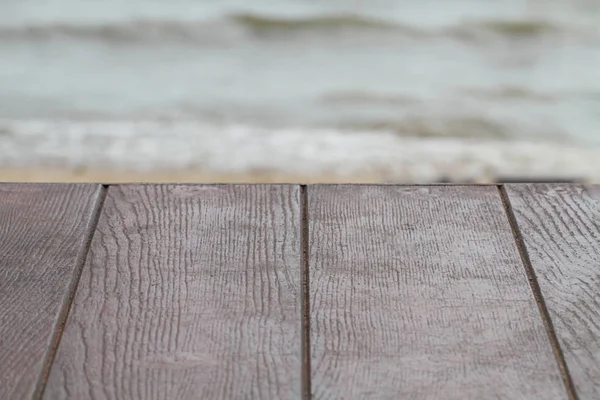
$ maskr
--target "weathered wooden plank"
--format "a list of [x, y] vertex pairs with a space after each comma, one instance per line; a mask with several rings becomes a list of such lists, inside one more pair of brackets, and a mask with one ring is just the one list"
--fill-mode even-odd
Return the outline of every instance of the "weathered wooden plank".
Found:
[[300, 227], [299, 188], [295, 186], [174, 186], [151, 185], [147, 186], [111, 186], [98, 225], [77, 293], [49, 379], [45, 394], [47, 398], [179, 399], [291, 398], [300, 396]]
[[468, 187], [317, 186], [308, 188], [308, 212], [310, 235], [310, 279], [312, 391], [316, 399], [336, 398], [345, 399], [375, 398], [380, 399], [482, 399], [486, 398], [525, 399], [559, 399], [567, 396], [537, 305], [533, 296], [499, 195], [495, 187]]
[[580, 399], [600, 399], [600, 187], [579, 185], [510, 185], [505, 187], [530, 260], [543, 296], [577, 393]]
[[92, 218], [101, 187], [97, 185], [31, 184], [0, 184], [0, 399], [18, 399], [31, 397], [53, 351], [55, 332], [66, 308], [86, 251], [86, 241], [90, 235]]

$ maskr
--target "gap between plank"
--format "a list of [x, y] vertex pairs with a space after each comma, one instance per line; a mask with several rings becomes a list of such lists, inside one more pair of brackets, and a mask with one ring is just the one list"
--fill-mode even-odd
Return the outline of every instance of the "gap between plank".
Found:
[[528, 280], [539, 310], [542, 319], [557, 363], [568, 395], [569, 399], [574, 400], [578, 399], [576, 391], [562, 350], [542, 293], [526, 247], [506, 190], [504, 185], [497, 185], [498, 190], [519, 252]]
[[308, 254], [309, 240], [308, 211], [308, 197], [306, 185], [300, 185], [301, 223], [301, 355], [302, 359], [301, 376], [301, 395], [302, 399], [307, 400], [311, 399], [311, 372], [310, 331], [310, 325], [309, 270], [309, 252]]
[[83, 268], [85, 264], [91, 244], [104, 204], [107, 195], [108, 185], [101, 185], [94, 206], [88, 226], [86, 239], [78, 256], [76, 264], [67, 294], [67, 299], [64, 301], [55, 326], [48, 353], [46, 355], [40, 376], [32, 398], [35, 399], [41, 399], [43, 395], [50, 372], [53, 363], [59, 346], [66, 323], [79, 282]]

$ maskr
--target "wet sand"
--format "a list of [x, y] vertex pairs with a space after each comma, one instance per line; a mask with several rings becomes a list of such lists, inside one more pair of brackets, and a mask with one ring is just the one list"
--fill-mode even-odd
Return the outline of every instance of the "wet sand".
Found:
[[409, 184], [451, 183], [462, 184], [489, 184], [503, 182], [551, 182], [572, 181], [599, 184], [600, 179], [570, 179], [546, 177], [510, 176], [503, 177], [483, 176], [474, 179], [462, 180], [445, 179], [436, 181], [402, 180], [393, 179], [385, 174], [358, 174], [350, 176], [332, 173], [314, 174], [300, 174], [269, 172], [219, 173], [196, 170], [171, 170], [139, 172], [135, 171], [103, 169], [84, 169], [74, 170], [55, 168], [0, 168], [0, 182], [93, 182], [109, 184], [114, 183], [305, 183], [309, 184], [322, 183], [354, 183]]
[[350, 177], [332, 174], [306, 174], [300, 175], [270, 172], [228, 173], [215, 173], [189, 170], [151, 171], [146, 172], [132, 171], [89, 169], [74, 170], [46, 168], [28, 169], [22, 169], [0, 168], [0, 182], [87, 182], [110, 183], [166, 183], [170, 182], [175, 183], [390, 183], [385, 177], [376, 175], [358, 175]]

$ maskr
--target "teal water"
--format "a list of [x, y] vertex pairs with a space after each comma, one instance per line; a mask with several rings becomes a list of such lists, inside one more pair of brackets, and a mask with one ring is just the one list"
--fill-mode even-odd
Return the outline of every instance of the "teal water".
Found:
[[[325, 131], [341, 135], [365, 132], [387, 134], [416, 143], [441, 140], [515, 144], [525, 141], [547, 145], [600, 146], [600, 2], [589, 0], [392, 1], [284, 0], [276, 3], [264, 1], [148, 1], [2, 0], [0, 8], [0, 162], [52, 162], [70, 164], [74, 147], [63, 153], [41, 147], [32, 155], [31, 146], [53, 146], [59, 149], [61, 142], [73, 147], [72, 139], [96, 142], [100, 124], [118, 125], [120, 135], [135, 143], [153, 141], [159, 148], [169, 148], [170, 131], [147, 133], [135, 121], [156, 125], [165, 120], [188, 128], [185, 138], [226, 135], [233, 127], [275, 138], [279, 132], [292, 129], [305, 133], [307, 140]], [[262, 155], [261, 138], [255, 138], [253, 151]], [[117, 155], [109, 161], [118, 165], [121, 161]], [[117, 148], [113, 154], [128, 153]]]

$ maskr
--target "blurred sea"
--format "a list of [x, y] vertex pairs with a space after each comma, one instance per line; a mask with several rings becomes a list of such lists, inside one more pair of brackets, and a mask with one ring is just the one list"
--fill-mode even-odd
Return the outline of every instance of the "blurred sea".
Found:
[[600, 54], [600, 3], [596, 0], [479, 0], [468, 1], [360, 0], [202, 0], [105, 0], [0, 0], [0, 167], [121, 168], [132, 170], [189, 169], [231, 173], [254, 171], [349, 175], [361, 173], [396, 181], [427, 181], [447, 177], [461, 179], [498, 175], [600, 176]]

